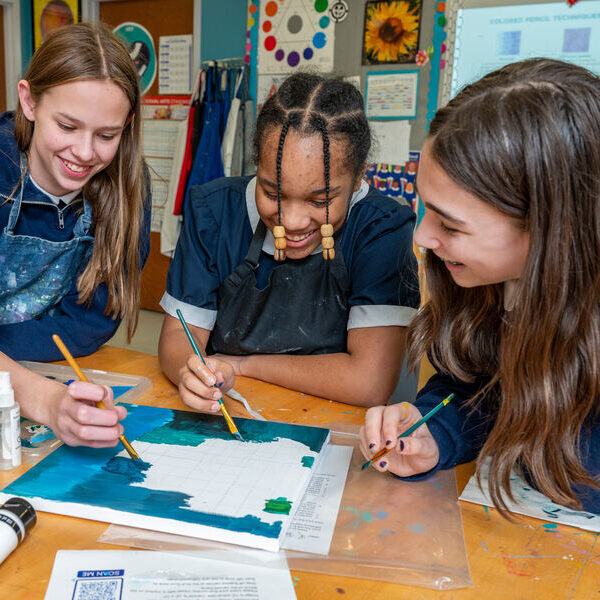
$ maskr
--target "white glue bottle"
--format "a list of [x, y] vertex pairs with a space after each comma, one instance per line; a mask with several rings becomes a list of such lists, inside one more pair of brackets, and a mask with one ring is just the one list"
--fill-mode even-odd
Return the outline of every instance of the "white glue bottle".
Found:
[[6, 470], [18, 467], [21, 463], [20, 417], [20, 411], [19, 406], [14, 399], [14, 392], [11, 385], [9, 372], [0, 371], [0, 441], [1, 445], [0, 464], [0, 470]]
[[21, 498], [14, 497], [7, 500], [0, 508], [0, 563], [20, 544], [29, 530], [35, 525], [37, 518], [35, 510], [29, 502]]

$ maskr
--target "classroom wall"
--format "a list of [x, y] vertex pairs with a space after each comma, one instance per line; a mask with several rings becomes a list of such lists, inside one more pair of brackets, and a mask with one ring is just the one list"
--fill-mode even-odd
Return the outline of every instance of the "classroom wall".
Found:
[[245, 56], [246, 28], [247, 0], [203, 0], [201, 15], [201, 61], [228, 58], [240, 58]]
[[[348, 4], [350, 9], [347, 18], [340, 23], [336, 24], [335, 35], [334, 68], [337, 75], [361, 75], [361, 88], [364, 94], [366, 75], [367, 71], [372, 72], [411, 70], [416, 68], [415, 63], [406, 63], [383, 65], [362, 65], [362, 50], [365, 8], [366, 0], [350, 0]], [[417, 118], [411, 121], [410, 150], [420, 150], [426, 136], [427, 95], [429, 87], [429, 75], [431, 67], [430, 63], [420, 68]], [[423, 0], [422, 20], [419, 44], [419, 49], [426, 49], [432, 42], [436, 0]]]

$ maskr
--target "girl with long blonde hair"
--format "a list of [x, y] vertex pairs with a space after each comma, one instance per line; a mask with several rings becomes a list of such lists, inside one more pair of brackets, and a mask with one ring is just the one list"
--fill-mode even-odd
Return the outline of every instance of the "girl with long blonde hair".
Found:
[[114, 334], [121, 320], [125, 320], [129, 337], [135, 331], [139, 306], [140, 272], [149, 250], [149, 189], [141, 152], [140, 90], [137, 72], [124, 44], [103, 24], [82, 23], [65, 27], [53, 32], [35, 53], [24, 78], [18, 83], [19, 104], [15, 113], [0, 115], [0, 288], [0, 369], [11, 371], [23, 414], [50, 425], [66, 443], [116, 443], [123, 409], [102, 412], [80, 401], [94, 401], [108, 393], [98, 386], [75, 385], [72, 390], [44, 379], [40, 380], [11, 361], [20, 359], [50, 361], [62, 358], [50, 336], [58, 332], [75, 356], [93, 353]]

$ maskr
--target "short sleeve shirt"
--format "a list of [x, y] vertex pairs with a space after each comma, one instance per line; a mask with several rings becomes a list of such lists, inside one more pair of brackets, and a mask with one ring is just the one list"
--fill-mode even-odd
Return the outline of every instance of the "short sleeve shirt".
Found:
[[[168, 274], [167, 289], [160, 304], [167, 313], [176, 318], [176, 310], [180, 309], [188, 323], [212, 331], [219, 308], [218, 290], [220, 285], [244, 260], [260, 218], [255, 203], [256, 178], [233, 177], [219, 179], [191, 189], [183, 226]], [[415, 216], [410, 208], [382, 195], [364, 182], [351, 198], [348, 214], [337, 243], [341, 249], [351, 285], [348, 301], [350, 308], [347, 329], [380, 326], [407, 326], [419, 305], [417, 266], [412, 247]], [[258, 288], [265, 287], [271, 270], [279, 264], [273, 259], [274, 241], [272, 233], [267, 230], [256, 275]], [[320, 245], [314, 253], [322, 251]]]

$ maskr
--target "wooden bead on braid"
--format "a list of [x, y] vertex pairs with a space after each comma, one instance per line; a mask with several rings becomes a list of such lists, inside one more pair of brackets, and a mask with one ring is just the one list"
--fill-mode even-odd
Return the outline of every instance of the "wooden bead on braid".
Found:
[[334, 259], [335, 255], [334, 245], [333, 230], [333, 225], [329, 223], [321, 225], [322, 246], [323, 250], [323, 256], [325, 260]]
[[285, 250], [287, 245], [285, 237], [285, 228], [280, 225], [276, 225], [273, 229], [273, 234], [275, 238], [275, 248], [274, 257], [276, 261], [281, 261], [285, 260], [286, 256]]

